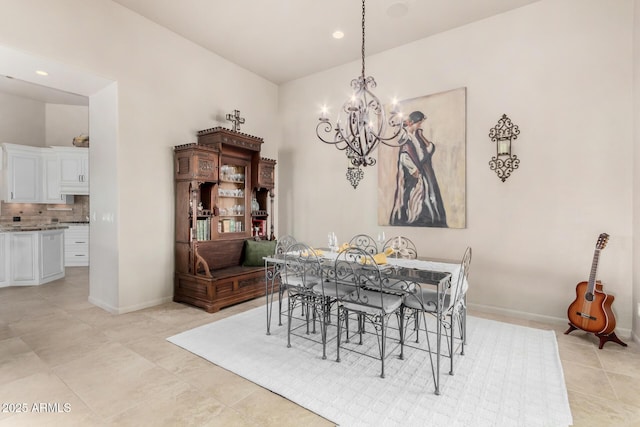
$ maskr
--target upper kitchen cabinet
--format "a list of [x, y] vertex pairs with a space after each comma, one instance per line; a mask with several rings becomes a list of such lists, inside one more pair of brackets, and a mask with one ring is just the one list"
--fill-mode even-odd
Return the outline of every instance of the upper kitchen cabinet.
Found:
[[52, 147], [56, 152], [58, 156], [60, 168], [60, 194], [89, 195], [89, 163], [88, 148], [66, 147]]
[[42, 197], [41, 202], [51, 204], [68, 204], [74, 202], [74, 195], [61, 194], [60, 189], [60, 167], [58, 155], [52, 150], [44, 148], [41, 161], [42, 163]]
[[11, 144], [3, 144], [3, 152], [4, 158], [2, 163], [3, 167], [3, 198], [6, 202], [19, 203], [39, 203], [41, 199], [41, 148]]
[[57, 153], [49, 148], [27, 146], [12, 144], [2, 144], [2, 200], [11, 203], [39, 203], [60, 204], [73, 203], [73, 197], [61, 194], [60, 189], [60, 168]]

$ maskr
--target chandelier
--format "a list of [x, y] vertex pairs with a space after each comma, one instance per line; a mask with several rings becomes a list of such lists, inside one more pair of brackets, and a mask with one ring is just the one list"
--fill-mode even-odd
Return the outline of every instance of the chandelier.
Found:
[[362, 0], [362, 41], [361, 56], [362, 60], [361, 75], [350, 82], [354, 94], [343, 104], [334, 127], [327, 117], [327, 109], [323, 108], [316, 130], [317, 137], [325, 143], [334, 145], [337, 149], [345, 151], [349, 164], [347, 171], [347, 178], [355, 189], [364, 175], [361, 167], [374, 166], [377, 160], [371, 156], [380, 142], [386, 145], [398, 147], [404, 143], [404, 139], [400, 137], [399, 142], [392, 142], [401, 134], [406, 133], [402, 115], [398, 110], [395, 101], [388, 117], [383, 105], [370, 89], [376, 88], [376, 82], [372, 76], [365, 77], [365, 0]]

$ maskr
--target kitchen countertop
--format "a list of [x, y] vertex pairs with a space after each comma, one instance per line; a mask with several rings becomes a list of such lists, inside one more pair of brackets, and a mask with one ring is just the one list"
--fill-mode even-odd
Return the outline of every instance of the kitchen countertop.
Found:
[[31, 224], [12, 223], [8, 224], [0, 224], [0, 233], [12, 232], [31, 231], [57, 230], [58, 229], [67, 229], [69, 225], [58, 223], [36, 224]]

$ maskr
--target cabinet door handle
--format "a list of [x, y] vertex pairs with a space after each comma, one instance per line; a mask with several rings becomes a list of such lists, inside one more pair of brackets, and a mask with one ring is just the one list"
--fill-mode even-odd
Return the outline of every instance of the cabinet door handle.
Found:
[[87, 242], [81, 241], [77, 241], [74, 243], [85, 243]]

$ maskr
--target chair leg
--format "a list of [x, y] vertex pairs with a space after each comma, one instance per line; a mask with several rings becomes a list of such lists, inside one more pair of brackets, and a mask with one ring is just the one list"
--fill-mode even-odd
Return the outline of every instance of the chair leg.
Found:
[[[320, 301], [321, 312], [319, 317], [320, 319], [320, 327], [322, 344], [323, 350], [322, 358], [324, 361], [327, 357], [326, 356], [327, 327], [327, 320], [325, 311], [324, 302]], [[314, 308], [314, 312], [316, 311]]]
[[345, 319], [345, 330], [346, 338], [345, 342], [348, 343], [350, 342], [349, 320], [349, 314], [347, 310], [343, 310], [343, 314]]
[[404, 307], [402, 306], [399, 313], [397, 313], [397, 317], [399, 329], [400, 341], [400, 357], [399, 355], [400, 360], [404, 360], [404, 341], [405, 337], [404, 324]]
[[449, 375], [454, 375], [454, 355], [455, 351], [454, 346], [455, 324], [455, 320], [456, 316], [455, 313], [451, 313], [451, 324], [450, 326], [451, 328], [449, 340], [450, 340], [450, 370]]
[[287, 306], [287, 321], [288, 325], [287, 342], [287, 347], [291, 349], [291, 329], [292, 321], [293, 301], [292, 303], [293, 298], [289, 297], [288, 299]]
[[461, 345], [461, 355], [464, 355], [465, 348], [466, 342], [466, 308], [463, 307], [462, 312], [462, 319], [460, 323]]
[[278, 326], [282, 326], [282, 299], [284, 291], [284, 286], [281, 282], [281, 284], [278, 291], [279, 296], [278, 300], [279, 314], [279, 319]]
[[381, 378], [385, 378], [385, 366], [386, 344], [386, 327], [385, 316], [381, 316], [381, 344], [380, 348], [381, 362]]
[[342, 325], [341, 318], [341, 313], [342, 309], [339, 305], [337, 308], [337, 340], [336, 338], [337, 346], [337, 355], [336, 362], [340, 362], [340, 351], [341, 331], [341, 323]]

